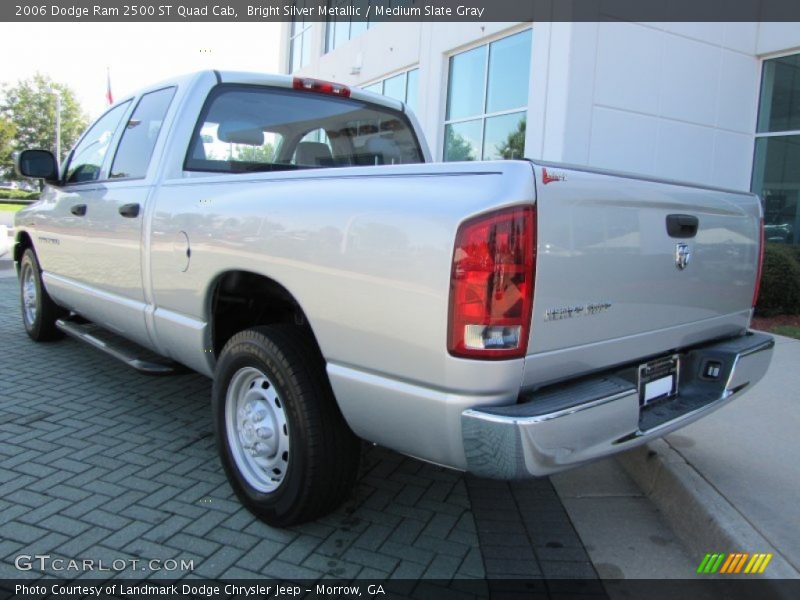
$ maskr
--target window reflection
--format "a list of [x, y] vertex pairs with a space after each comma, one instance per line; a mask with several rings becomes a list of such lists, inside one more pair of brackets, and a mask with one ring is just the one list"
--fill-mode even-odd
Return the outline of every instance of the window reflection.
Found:
[[449, 63], [448, 93], [445, 126], [444, 160], [487, 160], [524, 158], [524, 151], [532, 40], [532, 31], [529, 29], [453, 56]]

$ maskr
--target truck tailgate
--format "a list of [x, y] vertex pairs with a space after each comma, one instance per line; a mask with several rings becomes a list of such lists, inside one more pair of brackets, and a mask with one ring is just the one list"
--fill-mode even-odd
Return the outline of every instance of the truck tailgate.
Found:
[[[590, 371], [716, 337], [737, 334], [748, 326], [758, 263], [761, 208], [756, 195], [645, 180], [626, 176], [535, 165], [538, 231], [535, 295], [527, 362], [533, 366], [532, 355], [556, 354], [564, 376]], [[525, 383], [559, 378], [562, 373], [540, 371], [551, 361], [541, 360], [538, 368], [526, 368]], [[667, 220], [688, 225], [682, 232], [668, 232]], [[698, 224], [696, 234], [690, 235], [694, 218]]]

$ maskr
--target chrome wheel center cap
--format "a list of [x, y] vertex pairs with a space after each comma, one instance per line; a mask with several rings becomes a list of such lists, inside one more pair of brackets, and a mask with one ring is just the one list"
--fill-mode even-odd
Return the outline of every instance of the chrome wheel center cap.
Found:
[[242, 426], [240, 430], [241, 443], [253, 457], [274, 458], [277, 448], [275, 435], [276, 423], [276, 416], [270, 405], [270, 402], [261, 397], [258, 389], [253, 389], [248, 395], [242, 415]]

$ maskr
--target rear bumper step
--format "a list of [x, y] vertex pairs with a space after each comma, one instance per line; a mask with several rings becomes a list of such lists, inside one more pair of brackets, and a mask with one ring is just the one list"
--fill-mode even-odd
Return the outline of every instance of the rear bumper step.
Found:
[[186, 371], [185, 367], [154, 354], [146, 349], [92, 323], [74, 321], [67, 319], [60, 319], [55, 322], [57, 327], [68, 335], [86, 343], [106, 353], [142, 373], [150, 375], [170, 375]]
[[751, 332], [743, 336], [702, 346], [681, 354], [677, 396], [641, 407], [635, 366], [543, 389], [521, 397], [516, 405], [465, 410], [462, 414], [462, 437], [469, 471], [481, 476], [508, 479], [547, 475], [591, 460], [629, 449], [682, 427], [719, 408], [749, 388], [764, 376], [769, 365], [774, 345], [773, 337], [764, 334]]

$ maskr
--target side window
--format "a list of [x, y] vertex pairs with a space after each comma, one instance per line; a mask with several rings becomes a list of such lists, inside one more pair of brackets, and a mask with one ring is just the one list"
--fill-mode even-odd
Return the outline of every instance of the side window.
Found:
[[175, 88], [167, 88], [143, 95], [125, 128], [111, 167], [110, 178], [144, 178], [165, 116], [175, 92]]
[[112, 109], [103, 115], [87, 132], [75, 148], [66, 169], [65, 176], [65, 183], [78, 183], [95, 181], [99, 178], [102, 165], [114, 134], [123, 116], [128, 109], [130, 102], [126, 102]]

